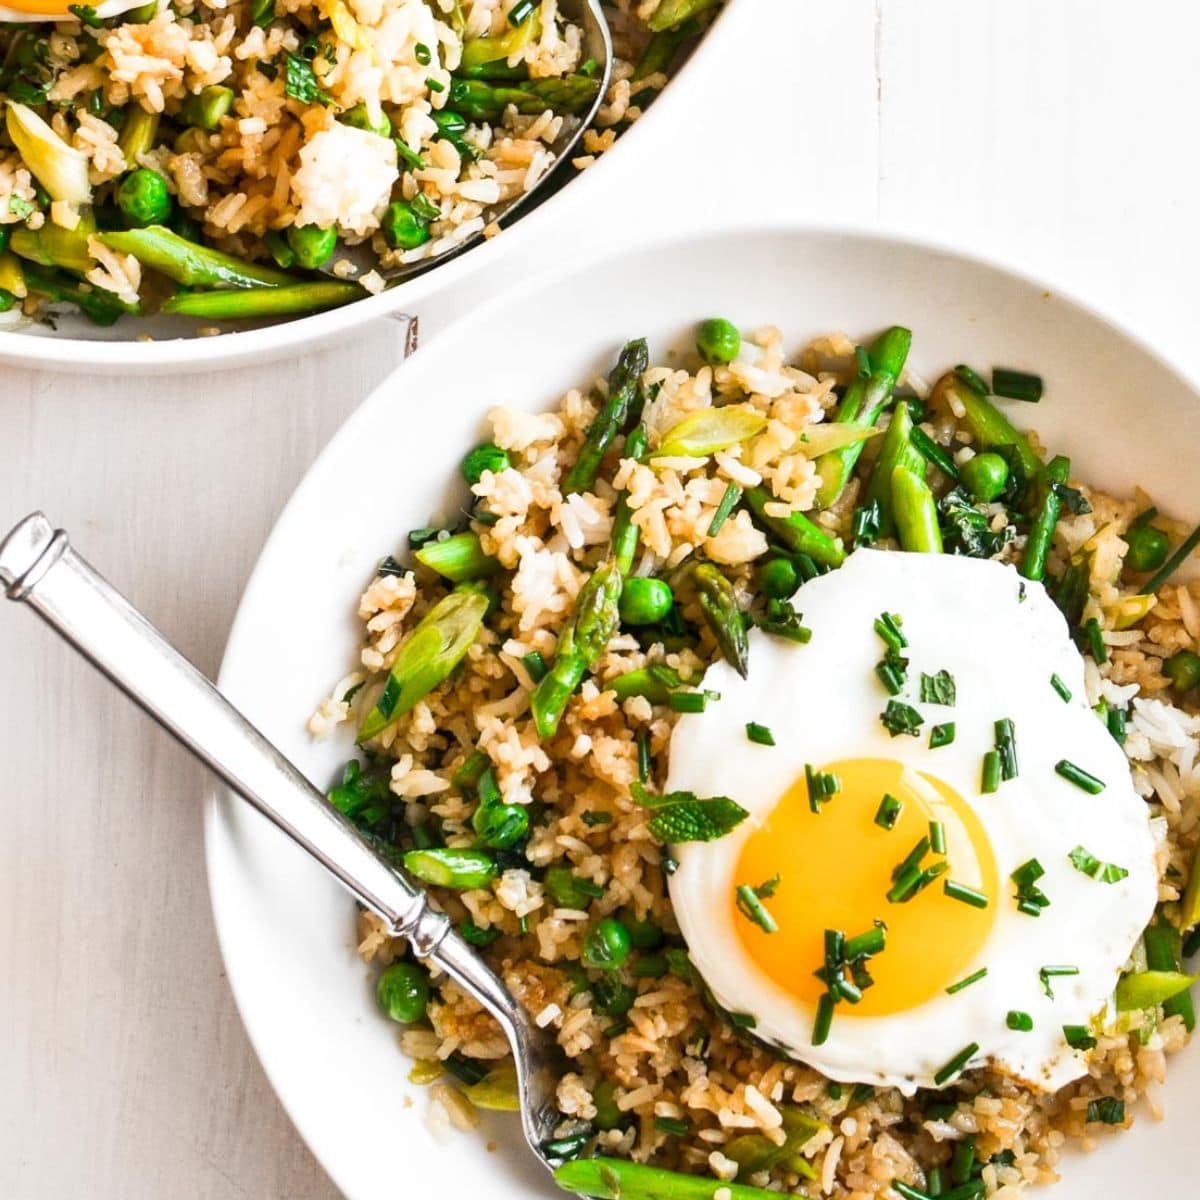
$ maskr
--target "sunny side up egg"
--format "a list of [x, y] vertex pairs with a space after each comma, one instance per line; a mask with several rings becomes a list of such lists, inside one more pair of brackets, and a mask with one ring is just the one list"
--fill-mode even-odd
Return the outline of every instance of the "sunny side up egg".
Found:
[[[1158, 898], [1153, 843], [1146, 806], [1134, 790], [1124, 753], [1086, 703], [1082, 660], [1046, 590], [1000, 562], [858, 549], [839, 570], [805, 583], [792, 602], [813, 634], [807, 645], [752, 632], [747, 680], [722, 661], [708, 670], [703, 686], [721, 695], [702, 714], [682, 716], [672, 736], [667, 790], [733, 798], [751, 815], [720, 840], [679, 845], [669, 892], [693, 961], [720, 1006], [753, 1019], [753, 1034], [838, 1081], [916, 1088], [944, 1086], [965, 1069], [988, 1063], [1038, 1088], [1055, 1089], [1086, 1072], [1084, 1055], [1070, 1044], [1063, 1027], [1086, 1026], [1104, 1008]], [[893, 613], [902, 632], [905, 681], [894, 699], [921, 714], [919, 730], [892, 734], [880, 718], [891, 697], [876, 668], [889, 649], [875, 623]], [[994, 791], [984, 790], [985, 757], [1004, 741], [1011, 720], [1013, 761]], [[1062, 775], [1072, 764], [1094, 778], [1095, 795]], [[749, 741], [749, 723], [769, 728], [774, 746]], [[953, 741], [943, 732], [930, 743], [933, 726], [954, 724]]]
[[[70, 11], [72, 0], [9, 0], [6, 4], [0, 7], [0, 23], [28, 23], [70, 21], [79, 20], [79, 15]], [[105, 0], [105, 2], [91, 5], [95, 18], [106, 19], [140, 6], [145, 0]]]

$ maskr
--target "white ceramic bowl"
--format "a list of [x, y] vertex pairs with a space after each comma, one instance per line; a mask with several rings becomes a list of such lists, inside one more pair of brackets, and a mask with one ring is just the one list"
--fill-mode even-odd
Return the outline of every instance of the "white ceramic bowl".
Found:
[[[957, 362], [1037, 368], [1046, 379], [1046, 399], [1017, 413], [1020, 422], [1034, 422], [1051, 447], [1071, 455], [1080, 475], [1121, 493], [1146, 480], [1163, 510], [1194, 518], [1200, 513], [1200, 482], [1184, 449], [1200, 440], [1200, 395], [1175, 369], [1114, 324], [1034, 280], [948, 250], [885, 236], [793, 229], [727, 234], [654, 247], [556, 274], [510, 293], [425, 346], [363, 404], [328, 446], [284, 510], [247, 588], [219, 678], [225, 693], [322, 787], [352, 752], [351, 734], [318, 745], [304, 733], [307, 715], [354, 660], [358, 638], [356, 599], [380, 557], [398, 548], [406, 531], [454, 509], [456, 464], [479, 435], [484, 413], [495, 403], [541, 408], [607, 369], [620, 342], [647, 335], [656, 360], [671, 346], [687, 344], [696, 319], [720, 313], [744, 327], [779, 324], [792, 348], [821, 331], [865, 334], [896, 321], [914, 329], [913, 366], [925, 376]], [[314, 863], [241, 802], [222, 793], [208, 809], [207, 852], [216, 923], [231, 985], [255, 1048], [292, 1119], [339, 1187], [354, 1200], [476, 1195], [501, 1200], [556, 1193], [530, 1164], [512, 1119], [492, 1118], [479, 1135], [440, 1140], [423, 1119], [425, 1103], [397, 1046], [397, 1027], [377, 1015], [367, 970], [353, 955], [353, 905]], [[1143, 1116], [1133, 1132], [1105, 1141], [1098, 1153], [1067, 1162], [1056, 1200], [1112, 1195], [1174, 1194], [1193, 1173], [1190, 1110], [1200, 1095], [1200, 1047], [1175, 1059], [1164, 1096], [1171, 1115], [1158, 1125]]]

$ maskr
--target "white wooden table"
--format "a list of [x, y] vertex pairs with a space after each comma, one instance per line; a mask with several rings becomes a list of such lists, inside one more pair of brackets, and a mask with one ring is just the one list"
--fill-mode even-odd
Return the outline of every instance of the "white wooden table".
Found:
[[[559, 206], [565, 244], [577, 248], [620, 242], [630, 229], [684, 229], [730, 219], [793, 217], [888, 225], [957, 241], [982, 253], [1029, 264], [1145, 332], [1186, 368], [1199, 372], [1200, 246], [1195, 217], [1200, 169], [1193, 133], [1200, 107], [1200, 8], [1185, 0], [738, 0], [720, 59], [695, 63], [685, 120], [642, 131], [644, 145], [591, 196], [595, 215]], [[0, 811], [0, 1195], [12, 1200], [270, 1197], [317, 1200], [335, 1192], [290, 1126], [253, 1057], [227, 991], [211, 925], [201, 853], [202, 772], [26, 614], [0, 609], [0, 759], [6, 779]], [[234, 373], [120, 381], [6, 369], [0, 389], [0, 528], [39, 506], [203, 668], [215, 672], [238, 595], [277, 511], [329, 434], [399, 360], [398, 327], [385, 320], [335, 352]], [[555, 260], [547, 246], [424, 308], [425, 336], [509, 278]], [[746, 15], [762, 18], [759, 48]]]

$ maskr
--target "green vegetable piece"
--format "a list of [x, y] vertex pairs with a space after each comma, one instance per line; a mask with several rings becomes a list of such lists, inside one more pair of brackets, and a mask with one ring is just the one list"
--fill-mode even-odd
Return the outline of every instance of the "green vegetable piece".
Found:
[[646, 23], [653, 33], [675, 28], [713, 6], [718, 0], [662, 0]]
[[121, 126], [118, 143], [127, 164], [132, 167], [137, 167], [141, 155], [149, 152], [155, 144], [160, 120], [160, 114], [148, 112], [137, 102], [128, 105], [125, 111], [125, 117]]
[[880, 452], [869, 477], [866, 494], [866, 504], [878, 506], [881, 534], [889, 536], [895, 532], [891, 482], [893, 469], [903, 467], [924, 478], [925, 462], [923, 457], [912, 443], [913, 420], [911, 406], [906, 401], [898, 401], [880, 447]]
[[1019, 568], [1020, 573], [1026, 578], [1039, 581], [1044, 577], [1046, 561], [1061, 511], [1061, 500], [1059, 488], [1068, 482], [1070, 466], [1069, 459], [1056, 455], [1041, 473], [1039, 479], [1039, 498], [1036, 516], [1029, 532]]
[[604, 1200], [712, 1200], [717, 1189], [724, 1189], [729, 1200], [778, 1200], [779, 1193], [735, 1183], [721, 1184], [710, 1176], [689, 1175], [635, 1163], [624, 1159], [598, 1157], [576, 1159], [556, 1168], [554, 1175], [556, 1183], [565, 1191]]
[[89, 320], [98, 325], [110, 326], [124, 314], [135, 314], [140, 311], [138, 306], [126, 304], [111, 292], [89, 287], [70, 277], [44, 268], [31, 262], [23, 270], [24, 279], [30, 293], [44, 297], [52, 302], [70, 303], [78, 307]]
[[[622, 575], [627, 576], [631, 570], [639, 539], [639, 529], [633, 522], [627, 491], [622, 491], [618, 497], [612, 530], [611, 541], [614, 558]], [[642, 459], [647, 450], [647, 433], [644, 425], [638, 424], [627, 437], [623, 452], [623, 458]]]
[[1200, 685], [1200, 655], [1190, 650], [1181, 650], [1167, 658], [1163, 664], [1163, 672], [1170, 680], [1175, 690], [1181, 693], [1187, 692]]
[[616, 1086], [611, 1080], [606, 1079], [599, 1082], [593, 1092], [593, 1103], [596, 1109], [594, 1124], [598, 1129], [605, 1131], [618, 1128], [626, 1118], [617, 1105], [615, 1096]]
[[264, 243], [277, 265], [286, 270], [294, 266], [296, 262], [296, 254], [289, 244], [285, 234], [277, 230], [269, 230], [264, 235]]
[[1042, 471], [1042, 462], [1034, 452], [1027, 438], [1017, 430], [991, 401], [950, 372], [940, 379], [934, 390], [934, 398], [945, 397], [953, 409], [960, 405], [966, 423], [977, 441], [984, 450], [1012, 447], [1024, 474], [1032, 480]]
[[749, 815], [740, 805], [726, 797], [703, 798], [696, 798], [668, 803], [657, 809], [656, 814], [648, 823], [648, 829], [657, 840], [665, 844], [716, 840], [732, 830]]
[[358, 732], [359, 743], [375, 737], [412, 708], [421, 699], [446, 679], [466, 654], [475, 639], [488, 607], [488, 597], [474, 591], [456, 589], [429, 610], [400, 648], [383, 691], [373, 708], [365, 715]]
[[711, 365], [728, 364], [736, 358], [740, 350], [741, 338], [738, 329], [730, 322], [723, 318], [710, 318], [700, 325], [697, 335], [696, 346], [702, 358]]
[[200, 92], [188, 97], [180, 112], [180, 118], [186, 125], [212, 132], [218, 129], [221, 121], [231, 110], [235, 96], [233, 89], [220, 85], [209, 85], [202, 88]]
[[403, 200], [398, 200], [390, 203], [383, 215], [381, 226], [388, 245], [395, 249], [406, 250], [415, 249], [430, 240], [429, 222], [416, 213], [411, 203]]
[[1169, 539], [1166, 533], [1150, 525], [1140, 525], [1129, 528], [1125, 536], [1128, 548], [1123, 564], [1128, 570], [1139, 573], [1153, 572], [1165, 563], [1169, 547]]
[[585, 940], [581, 956], [584, 965], [592, 969], [607, 971], [617, 971], [628, 957], [631, 948], [630, 933], [619, 919], [609, 917], [601, 920], [590, 930]]
[[427, 973], [421, 968], [411, 963], [393, 963], [379, 975], [376, 991], [377, 1001], [382, 1011], [391, 1019], [400, 1023], [411, 1024], [424, 1018], [430, 995], [430, 988]]
[[296, 284], [284, 287], [258, 287], [230, 290], [179, 294], [164, 302], [160, 311], [214, 320], [232, 320], [308, 314], [339, 306], [361, 298], [366, 294], [356, 283], [327, 282]]
[[157, 171], [145, 168], [139, 168], [128, 173], [122, 180], [116, 191], [117, 204], [130, 226], [139, 227], [163, 223], [168, 219], [173, 208], [173, 203], [165, 177]]
[[603, 459], [630, 417], [638, 391], [640, 379], [648, 366], [648, 348], [644, 339], [637, 339], [624, 346], [608, 379], [608, 394], [588, 429], [578, 457], [563, 481], [562, 491], [566, 494], [586, 491], [593, 485]]
[[630, 626], [640, 626], [652, 624], [662, 620], [672, 609], [674, 602], [673, 594], [667, 581], [655, 578], [630, 578], [625, 581], [619, 604], [620, 617], [623, 624]]
[[735, 590], [727, 578], [713, 564], [703, 563], [695, 567], [691, 573], [702, 615], [724, 657], [744, 679], [748, 673], [748, 638], [744, 618], [738, 606]]
[[976, 501], [986, 503], [996, 500], [1003, 492], [1009, 478], [1009, 465], [1002, 456], [988, 451], [971, 458], [961, 469], [961, 480]]
[[160, 224], [134, 230], [103, 232], [97, 235], [102, 244], [118, 252], [131, 254], [145, 266], [160, 272], [179, 283], [192, 287], [227, 287], [248, 289], [293, 284], [294, 278], [274, 269], [250, 263], [185, 239]]
[[589, 108], [599, 93], [599, 80], [577, 73], [561, 77], [550, 77], [518, 83], [504, 84], [475, 79], [454, 78], [450, 85], [449, 102], [453, 108], [472, 121], [495, 121], [501, 117], [506, 107], [513, 105], [519, 114], [538, 115], [549, 108], [557, 114], [582, 114]]
[[481, 801], [472, 817], [472, 826], [484, 846], [491, 849], [508, 849], [520, 843], [528, 835], [529, 825], [528, 812], [523, 806], [503, 803]]
[[769, 489], [759, 487], [746, 489], [744, 496], [757, 523], [781, 542], [785, 548], [798, 555], [806, 555], [821, 566], [838, 567], [845, 560], [845, 551], [841, 540], [822, 529], [802, 514], [794, 513], [784, 518], [768, 516], [765, 510], [767, 505], [775, 501]]
[[[64, 141], [38, 113], [15, 98], [10, 91], [5, 110], [6, 129], [25, 166], [43, 187], [51, 199], [65, 201], [77, 206], [88, 203], [93, 195], [88, 175], [89, 163], [87, 156]], [[30, 53], [37, 53], [31, 45]]]
[[788, 599], [795, 593], [800, 583], [799, 575], [794, 564], [787, 558], [771, 558], [764, 563], [760, 571], [760, 587], [768, 597], [776, 599]]
[[616, 694], [619, 700], [623, 701], [635, 696], [643, 696], [656, 704], [667, 704], [673, 690], [686, 686], [679, 675], [670, 668], [660, 664], [649, 667], [637, 668], [617, 677], [608, 685]]
[[516, 1070], [513, 1064], [508, 1063], [491, 1069], [484, 1078], [476, 1083], [464, 1086], [463, 1093], [476, 1107], [491, 1111], [512, 1112], [520, 1112], [520, 1106]]
[[391, 138], [393, 131], [392, 123], [386, 114], [381, 112], [377, 121], [372, 121], [366, 105], [360, 102], [344, 112], [338, 118], [340, 122], [351, 127], [374, 133], [382, 137]]
[[774, 1168], [800, 1152], [811, 1139], [826, 1128], [824, 1123], [795, 1106], [781, 1106], [782, 1126], [786, 1137], [780, 1146], [761, 1134], [743, 1134], [733, 1138], [723, 1147], [723, 1153], [739, 1164], [740, 1173], [747, 1176]]
[[47, 267], [59, 267], [82, 275], [94, 266], [95, 262], [88, 250], [88, 238], [95, 235], [94, 220], [81, 220], [74, 230], [68, 230], [47, 220], [37, 231], [22, 226], [13, 230], [10, 241], [10, 249], [20, 257]]
[[1185, 991], [1200, 977], [1181, 973], [1175, 970], [1150, 970], [1124, 975], [1118, 984], [1115, 993], [1116, 1009], [1122, 1012], [1156, 1007]]
[[631, 80], [636, 83], [654, 75], [668, 73], [677, 53], [684, 42], [699, 33], [699, 25], [694, 21], [689, 21], [671, 30], [665, 30], [654, 33], [646, 45], [638, 62]]
[[511, 458], [506, 451], [492, 443], [484, 443], [469, 452], [464, 458], [461, 465], [461, 474], [469, 485], [478, 484], [485, 470], [497, 474], [511, 467]]
[[1193, 857], [1187, 884], [1181, 903], [1180, 916], [1181, 929], [1188, 930], [1200, 924], [1200, 852], [1196, 852]]
[[652, 458], [671, 457], [705, 457], [748, 440], [762, 431], [768, 422], [766, 416], [748, 404], [733, 404], [717, 407], [707, 407], [690, 414], [666, 432]]
[[943, 548], [936, 503], [932, 491], [922, 477], [902, 466], [893, 468], [892, 481], [892, 498], [895, 521], [901, 546], [905, 551], [931, 553], [941, 553]]
[[266, 29], [274, 20], [276, 15], [275, 6], [275, 0], [251, 0], [250, 9], [251, 25]]
[[325, 228], [309, 225], [293, 225], [287, 229], [286, 237], [289, 245], [296, 257], [297, 265], [304, 269], [315, 270], [324, 266], [333, 256], [337, 243], [337, 231], [335, 227]]
[[492, 855], [480, 850], [437, 847], [428, 849], [408, 851], [403, 857], [403, 865], [409, 873], [429, 884], [461, 890], [484, 888], [501, 873], [499, 867]]
[[17, 297], [11, 292], [6, 289], [0, 288], [0, 313], [9, 312], [17, 305]]
[[451, 581], [457, 583], [489, 577], [501, 569], [499, 561], [481, 550], [479, 535], [472, 531], [466, 531], [441, 540], [433, 540], [426, 543], [413, 554], [417, 561]]
[[[1147, 965], [1150, 970], [1167, 973], [1178, 972], [1180, 968], [1180, 938], [1178, 930], [1159, 921], [1146, 929], [1143, 936]], [[1163, 1002], [1164, 1016], [1180, 1016], [1188, 1032], [1194, 1031], [1196, 1023], [1195, 1007], [1189, 990], [1184, 989]]]
[[[888, 402], [904, 366], [911, 343], [911, 331], [902, 327], [892, 327], [884, 332], [868, 349], [869, 373], [858, 375], [847, 389], [834, 418], [837, 423], [863, 429], [872, 428]], [[864, 443], [857, 442], [819, 456], [816, 466], [822, 482], [817, 491], [817, 507], [828, 508], [839, 498], [862, 452]]]
[[509, 58], [525, 49], [538, 34], [540, 27], [540, 20], [535, 17], [510, 28], [500, 35], [467, 39], [463, 45], [460, 66], [464, 74], [469, 74], [477, 69]]
[[547, 869], [544, 879], [545, 889], [557, 906], [578, 911], [586, 910], [591, 900], [603, 894], [603, 889], [593, 885], [575, 874], [570, 867], [559, 865]]

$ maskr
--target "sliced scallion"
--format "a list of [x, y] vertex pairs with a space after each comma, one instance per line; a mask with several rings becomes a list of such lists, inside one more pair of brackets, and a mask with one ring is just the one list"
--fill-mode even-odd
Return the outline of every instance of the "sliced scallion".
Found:
[[1033, 1028], [1033, 1021], [1031, 1015], [1026, 1012], [1011, 1009], [1007, 1014], [1006, 1021], [1007, 1027], [1011, 1030], [1023, 1032], [1030, 1032]]
[[937, 749], [951, 744], [955, 741], [956, 728], [955, 723], [951, 722], [932, 726], [928, 743], [930, 749]]
[[772, 747], [776, 744], [771, 730], [766, 726], [750, 721], [745, 727], [748, 740], [755, 744]]
[[890, 794], [885, 794], [881, 801], [874, 818], [874, 823], [885, 830], [891, 831], [895, 827], [903, 807], [902, 802]]
[[1055, 691], [1064, 702], [1069, 702], [1072, 698], [1072, 694], [1065, 684], [1057, 674], [1052, 674], [1050, 679], [1051, 685]]
[[977, 908], [987, 908], [989, 901], [987, 895], [975, 889], [952, 880], [947, 880], [943, 886], [943, 891], [946, 896]]
[[934, 1074], [935, 1084], [940, 1087], [962, 1071], [971, 1058], [979, 1051], [979, 1043], [972, 1042], [961, 1050]]
[[945, 989], [946, 993], [952, 995], [985, 978], [988, 974], [988, 968], [983, 967], [970, 975], [949, 986]]
[[1057, 774], [1089, 794], [1096, 795], [1102, 792], [1105, 787], [1104, 782], [1068, 760], [1064, 759], [1055, 764], [1055, 770]]
[[707, 530], [707, 537], [716, 537], [741, 498], [742, 492], [740, 487], [733, 483], [729, 483], [714, 513]]

